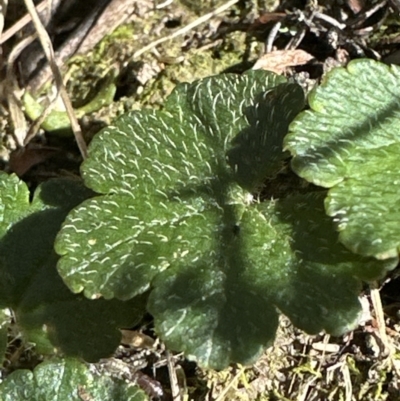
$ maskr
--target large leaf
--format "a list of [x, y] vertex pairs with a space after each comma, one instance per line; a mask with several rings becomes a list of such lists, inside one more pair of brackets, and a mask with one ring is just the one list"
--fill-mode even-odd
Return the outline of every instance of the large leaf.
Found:
[[360, 288], [360, 279], [376, 278], [393, 266], [394, 261], [380, 262], [354, 255], [337, 242], [336, 234], [323, 210], [323, 194], [291, 198], [287, 201], [252, 203], [253, 190], [261, 186], [266, 176], [275, 173], [281, 166], [283, 137], [291, 120], [303, 106], [303, 93], [296, 84], [278, 84], [281, 78], [262, 72], [252, 72], [242, 76], [226, 75], [201, 80], [189, 85], [179, 85], [168, 100], [163, 111], [146, 110], [128, 114], [98, 135], [93, 141], [82, 170], [86, 184], [102, 195], [84, 202], [68, 216], [57, 239], [56, 250], [62, 257], [57, 267], [72, 291], [83, 291], [88, 298], [100, 294], [107, 298], [127, 299], [152, 287], [148, 307], [154, 316], [157, 331], [171, 348], [184, 351], [203, 365], [220, 368], [231, 362], [251, 363], [273, 339], [278, 321], [277, 307], [283, 311], [299, 326], [311, 332], [323, 330], [338, 334], [357, 324], [360, 311], [357, 295]]
[[285, 146], [293, 155], [292, 168], [302, 177], [315, 184], [330, 188], [326, 202], [327, 213], [334, 218], [340, 233], [340, 240], [351, 250], [366, 256], [375, 256], [379, 258], [389, 258], [397, 256], [400, 244], [400, 173], [398, 167], [400, 147], [400, 68], [369, 60], [359, 60], [351, 62], [346, 68], [334, 69], [325, 77], [324, 81], [309, 98], [310, 109], [300, 114], [291, 125], [290, 132], [285, 140]]
[[14, 309], [18, 324], [25, 335], [25, 339], [37, 344], [38, 352], [53, 352], [54, 346], [70, 355], [79, 355], [90, 361], [110, 355], [121, 340], [118, 327], [128, 326], [137, 321], [142, 312], [143, 301], [133, 300], [127, 303], [117, 301], [89, 300], [82, 296], [75, 295], [65, 286], [56, 269], [57, 257], [53, 250], [53, 242], [63, 220], [70, 209], [75, 205], [93, 194], [78, 183], [70, 180], [54, 180], [42, 185], [36, 192], [33, 202], [29, 203], [29, 192], [25, 184], [15, 176], [9, 176], [3, 173], [0, 177], [0, 206], [2, 210], [0, 248], [0, 306]]
[[[230, 141], [238, 134], [250, 128], [243, 112], [251, 113], [250, 108], [256, 110], [261, 108], [253, 99], [285, 79], [277, 76], [254, 72], [241, 77], [230, 75], [205, 79], [191, 85], [181, 84], [169, 98], [163, 111], [145, 110], [128, 114], [118, 121], [116, 126], [105, 129], [93, 141], [89, 150], [89, 158], [84, 164], [82, 170], [86, 185], [98, 192], [108, 195], [85, 202], [68, 217], [56, 244], [56, 250], [62, 257], [58, 266], [65, 281], [75, 293], [84, 290], [86, 296], [91, 297], [99, 293], [106, 298], [117, 297], [121, 299], [127, 299], [148, 289], [153, 278], [181, 254], [181, 247], [185, 245], [187, 239], [175, 236], [175, 228], [192, 216], [208, 224], [202, 217], [205, 209], [212, 208], [218, 220], [224, 212], [220, 205], [227, 203], [239, 204], [234, 213], [240, 213], [240, 208], [250, 198], [248, 193], [233, 183], [232, 170], [226, 162], [226, 152], [230, 147]], [[286, 126], [303, 104], [303, 93], [297, 85], [284, 84], [297, 100], [297, 109], [292, 109], [292, 101], [280, 95], [274, 105], [276, 114], [270, 113], [269, 120], [270, 125], [277, 125], [276, 120], [286, 119]], [[253, 137], [268, 135], [264, 125], [253, 125]], [[200, 233], [208, 228], [201, 224], [194, 228]], [[281, 157], [281, 148], [274, 147], [275, 153]], [[269, 151], [269, 143], [266, 139], [263, 147]]]
[[70, 358], [66, 359], [56, 359], [44, 362], [37, 366], [32, 373], [30, 370], [18, 370], [9, 375], [0, 385], [0, 401], [62, 401], [66, 400], [71, 401], [93, 400], [112, 401], [144, 401], [148, 399], [144, 392], [137, 387], [131, 384], [127, 384], [121, 381], [115, 381], [111, 378], [104, 375], [100, 376], [93, 373], [87, 366], [75, 359]]
[[[198, 236], [195, 227], [197, 222], [190, 222], [179, 232], [188, 242], [185, 255], [174, 262], [173, 267], [158, 276], [154, 284], [155, 288], [150, 296], [149, 310], [156, 318], [156, 329], [171, 347], [195, 356], [202, 365], [222, 368], [232, 361], [251, 362], [273, 338], [277, 325], [276, 307], [286, 314], [296, 326], [314, 334], [322, 330], [338, 335], [355, 328], [358, 323], [361, 311], [358, 296], [361, 289], [361, 279], [369, 280], [379, 277], [396, 265], [395, 259], [379, 263], [373, 258], [366, 258], [353, 254], [337, 241], [337, 235], [332, 228], [329, 217], [324, 213], [323, 200], [325, 193], [293, 196], [281, 201], [263, 203], [247, 210], [236, 227], [225, 225], [216, 234], [216, 224], [210, 224], [208, 235]], [[192, 256], [197, 251], [197, 256], [194, 261]]]

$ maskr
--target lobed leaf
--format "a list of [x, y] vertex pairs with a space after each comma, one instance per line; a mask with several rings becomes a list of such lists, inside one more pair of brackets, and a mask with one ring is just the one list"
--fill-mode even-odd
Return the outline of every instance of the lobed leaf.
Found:
[[286, 156], [282, 151], [282, 141], [288, 130], [288, 124], [295, 117], [303, 103], [304, 96], [302, 88], [295, 84], [280, 85], [273, 90], [262, 94], [255, 102], [254, 106], [244, 110], [249, 126], [232, 139], [232, 146], [227, 153], [227, 161], [234, 171], [235, 179], [241, 186], [250, 192], [254, 192], [258, 185], [262, 184], [265, 178], [275, 173], [281, 166], [282, 159]]
[[147, 110], [128, 114], [94, 138], [82, 170], [86, 184], [102, 195], [86, 201], [69, 214], [56, 241], [56, 250], [62, 256], [57, 267], [68, 286], [75, 292], [83, 291], [86, 296], [127, 299], [150, 289], [148, 308], [155, 318], [156, 330], [170, 348], [183, 351], [204, 366], [221, 368], [232, 362], [250, 363], [272, 342], [277, 326], [279, 309], [285, 313], [300, 327], [314, 334], [324, 329], [333, 334], [341, 333], [355, 326], [360, 316], [359, 293], [361, 280], [380, 277], [395, 264], [396, 260], [380, 261], [355, 255], [341, 245], [323, 208], [324, 193], [260, 203], [253, 201], [253, 190], [260, 187], [266, 177], [279, 169], [283, 156], [282, 139], [292, 118], [304, 105], [298, 85], [282, 83], [274, 75], [259, 71], [238, 76], [224, 75], [178, 86], [162, 111]]
[[148, 399], [144, 392], [134, 385], [130, 385], [120, 381], [115, 381], [111, 378], [104, 375], [100, 376], [96, 375], [84, 364], [75, 359], [69, 358], [65, 359], [55, 359], [43, 362], [36, 367], [33, 372], [25, 369], [20, 369], [10, 374], [0, 385], [0, 401], [49, 401], [62, 400], [79, 401], [87, 399], [107, 401], [144, 401]]
[[[188, 241], [175, 235], [176, 228], [192, 217], [198, 221], [204, 210], [211, 208], [220, 217], [223, 213], [223, 203], [236, 203], [238, 210], [252, 197], [235, 183], [230, 166], [226, 162], [226, 153], [233, 137], [249, 127], [243, 111], [259, 107], [253, 99], [283, 81], [283, 77], [253, 71], [243, 76], [227, 75], [203, 79], [195, 84], [180, 84], [168, 99], [163, 111], [149, 110], [129, 113], [116, 122], [116, 126], [105, 129], [93, 141], [89, 150], [89, 157], [82, 167], [82, 173], [86, 184], [94, 190], [106, 195], [86, 202], [69, 216], [56, 242], [56, 252], [63, 256], [58, 267], [65, 281], [75, 293], [84, 290], [85, 296], [92, 297], [100, 293], [106, 298], [128, 299], [148, 289], [153, 278], [168, 267], [181, 253], [180, 249]], [[271, 113], [268, 119], [273, 126], [278, 124], [274, 121], [282, 120], [280, 106], [288, 113], [281, 95], [277, 100], [278, 109], [276, 114]], [[255, 135], [269, 135], [263, 125], [259, 131], [253, 130]], [[281, 157], [281, 149], [274, 146], [274, 152]], [[196, 228], [201, 237], [202, 225]], [[302, 107], [303, 99], [299, 99], [298, 108]], [[269, 148], [267, 140], [264, 147]]]
[[285, 140], [285, 147], [293, 154], [292, 167], [297, 174], [315, 184], [330, 188], [325, 204], [327, 213], [335, 219], [342, 243], [354, 252], [383, 259], [396, 257], [400, 246], [400, 228], [396, 223], [400, 216], [398, 205], [400, 200], [400, 175], [397, 168], [400, 145], [400, 67], [390, 66], [371, 60], [357, 60], [352, 62], [345, 68], [335, 69], [328, 73], [323, 82], [309, 98], [310, 109], [300, 114], [291, 125], [290, 132]]
[[38, 352], [53, 353], [55, 347], [70, 355], [80, 356], [91, 361], [110, 355], [119, 343], [121, 336], [117, 328], [131, 325], [143, 315], [143, 301], [133, 300], [128, 303], [100, 300], [91, 301], [80, 295], [75, 295], [65, 286], [56, 269], [57, 257], [53, 250], [54, 240], [62, 222], [69, 210], [93, 194], [80, 184], [69, 180], [53, 180], [42, 185], [36, 192], [32, 203], [29, 202], [29, 192], [25, 184], [18, 180], [17, 176], [9, 176], [3, 173], [0, 177], [0, 186], [4, 189], [0, 193], [0, 207], [3, 211], [3, 232], [0, 238], [0, 304], [4, 307], [11, 307], [15, 313], [17, 322], [27, 341], [35, 343]]
[[[202, 365], [223, 368], [233, 361], [244, 363], [252, 363], [273, 339], [277, 324], [277, 308], [288, 316], [296, 326], [314, 335], [323, 330], [338, 336], [356, 327], [362, 314], [358, 296], [361, 289], [361, 279], [370, 280], [381, 276], [397, 265], [395, 260], [377, 262], [374, 258], [366, 258], [353, 254], [337, 241], [337, 235], [324, 211], [323, 204], [325, 193], [294, 196], [274, 202], [265, 202], [247, 210], [243, 215], [237, 228], [230, 226], [221, 227], [221, 231], [215, 235], [215, 224], [209, 225], [209, 234], [200, 240], [194, 231], [190, 231], [189, 226], [179, 233], [187, 239], [188, 244], [186, 256], [176, 261], [172, 267], [159, 275], [154, 282], [154, 288], [149, 299], [149, 310], [155, 316], [156, 330], [171, 348], [185, 351], [188, 356], [194, 356]], [[198, 251], [194, 260], [191, 256], [191, 243]]]

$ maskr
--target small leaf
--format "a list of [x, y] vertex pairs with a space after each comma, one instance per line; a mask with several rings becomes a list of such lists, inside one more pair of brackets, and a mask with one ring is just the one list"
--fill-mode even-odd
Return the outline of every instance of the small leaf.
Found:
[[65, 216], [72, 207], [93, 194], [77, 182], [65, 180], [56, 180], [45, 183], [37, 190], [31, 205], [29, 201], [29, 192], [26, 185], [13, 176], [8, 176], [3, 173], [0, 177], [0, 186], [4, 189], [0, 193], [0, 207], [3, 211], [2, 228], [3, 235], [0, 239], [0, 303], [5, 307], [11, 307], [15, 312], [18, 324], [25, 336], [25, 340], [35, 343], [38, 352], [52, 353], [55, 346], [68, 355], [80, 356], [91, 362], [111, 354], [120, 341], [119, 327], [129, 326], [141, 318], [143, 311], [143, 300], [133, 300], [127, 303], [117, 301], [91, 300], [72, 294], [58, 274], [56, 267], [58, 257], [53, 250], [54, 239]]
[[[116, 92], [116, 87], [115, 82], [116, 74], [116, 70], [112, 70], [99, 82], [101, 87], [93, 89], [96, 94], [94, 98], [80, 108], [74, 110], [77, 117], [81, 118], [86, 115], [101, 109], [103, 107], [112, 103]], [[62, 102], [61, 104], [56, 104], [55, 108], [51, 110], [42, 123], [40, 127], [52, 134], [60, 136], [69, 137], [73, 135], [70, 120]], [[37, 120], [48, 106], [40, 103], [26, 90], [22, 99], [25, 113], [31, 120]]]
[[400, 227], [397, 223], [400, 216], [398, 206], [400, 199], [400, 174], [398, 170], [400, 115], [400, 67], [390, 66], [371, 60], [357, 60], [352, 62], [345, 68], [337, 68], [328, 73], [322, 84], [309, 99], [311, 109], [300, 114], [291, 125], [290, 132], [285, 140], [285, 146], [293, 155], [292, 167], [297, 174], [311, 182], [331, 189], [326, 200], [326, 212], [335, 219], [340, 234], [340, 239], [346, 247], [359, 254], [383, 259], [396, 257], [400, 246]]
[[[29, 191], [25, 184], [15, 175], [8, 176], [1, 172], [0, 177], [0, 194], [2, 200], [0, 204], [0, 237], [4, 236], [14, 223], [23, 218], [31, 213], [35, 212], [39, 208], [30, 207], [29, 196]], [[18, 205], [18, 207], [14, 206]]]
[[118, 382], [104, 375], [98, 376], [92, 373], [87, 366], [75, 359], [70, 358], [66, 359], [55, 359], [43, 362], [35, 368], [33, 372], [21, 369], [10, 374], [0, 385], [0, 400], [5, 401], [43, 401], [66, 400], [74, 401], [91, 400], [114, 401], [144, 401], [149, 398], [136, 386], [127, 384], [121, 381]]

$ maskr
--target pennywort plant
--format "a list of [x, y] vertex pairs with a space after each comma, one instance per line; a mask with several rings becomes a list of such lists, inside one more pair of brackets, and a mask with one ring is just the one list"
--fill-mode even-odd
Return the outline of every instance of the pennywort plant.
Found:
[[[312, 334], [323, 330], [338, 335], [357, 326], [360, 315], [359, 293], [362, 281], [375, 280], [396, 266], [399, 243], [399, 174], [396, 164], [400, 106], [400, 69], [369, 60], [359, 60], [330, 72], [308, 98], [308, 107], [305, 111], [304, 93], [300, 86], [272, 73], [251, 70], [241, 76], [230, 74], [206, 78], [190, 84], [179, 84], [167, 100], [163, 109], [130, 112], [99, 133], [91, 143], [88, 157], [81, 169], [85, 186], [58, 180], [41, 185], [30, 204], [25, 185], [12, 176], [1, 175], [2, 234], [0, 275], [9, 278], [2, 291], [3, 307], [11, 307], [15, 312], [19, 326], [28, 340], [42, 345], [43, 352], [53, 346], [65, 354], [90, 361], [110, 353], [118, 341], [117, 328], [132, 325], [147, 311], [153, 315], [156, 332], [170, 349], [183, 352], [203, 366], [221, 369], [234, 362], [252, 363], [273, 340], [281, 311], [297, 326]], [[293, 171], [313, 185], [287, 189], [278, 199], [261, 196], [266, 179], [273, 183], [290, 154]], [[93, 332], [97, 342], [95, 349], [83, 340]], [[27, 249], [24, 241], [29, 237], [37, 239]], [[80, 328], [70, 339], [68, 327]], [[80, 312], [73, 316], [69, 312], [73, 309]], [[39, 244], [40, 235], [47, 239]]]

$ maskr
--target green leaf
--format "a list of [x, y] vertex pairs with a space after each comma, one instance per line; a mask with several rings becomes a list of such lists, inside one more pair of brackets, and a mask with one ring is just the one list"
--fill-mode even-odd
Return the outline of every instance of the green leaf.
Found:
[[[81, 118], [88, 114], [99, 110], [103, 107], [112, 103], [116, 92], [116, 87], [115, 82], [116, 74], [116, 70], [111, 70], [105, 78], [103, 78], [100, 87], [95, 90], [96, 96], [80, 108], [74, 110], [77, 117]], [[42, 122], [41, 126], [44, 130], [55, 135], [69, 137], [73, 136], [70, 120], [63, 104], [60, 111], [59, 103], [54, 107]], [[29, 91], [25, 91], [22, 99], [25, 113], [30, 119], [35, 120], [39, 119], [43, 113], [48, 107], [48, 105], [43, 105], [32, 96]], [[42, 96], [42, 99], [45, 98], [45, 103], [48, 100], [46, 96]]]
[[[178, 233], [187, 239], [187, 252], [169, 269], [158, 276], [154, 282], [154, 288], [149, 299], [149, 310], [155, 316], [156, 330], [171, 348], [185, 351], [188, 356], [193, 355], [202, 365], [223, 368], [233, 361], [250, 364], [273, 339], [277, 324], [276, 307], [287, 315], [297, 327], [314, 334], [324, 330], [337, 336], [358, 326], [361, 312], [358, 296], [361, 289], [361, 279], [367, 280], [380, 277], [397, 264], [394, 260], [377, 262], [374, 258], [364, 258], [350, 252], [337, 241], [337, 236], [323, 207], [323, 200], [325, 193], [294, 196], [278, 202], [265, 202], [245, 211], [238, 227], [225, 226], [219, 234], [215, 232], [216, 224], [209, 224], [208, 233], [200, 238], [194, 227], [198, 227], [199, 221], [193, 222]], [[192, 261], [195, 250], [196, 262]]]
[[18, 370], [9, 375], [0, 385], [0, 401], [49, 401], [62, 400], [79, 401], [86, 400], [119, 401], [144, 401], [149, 398], [136, 386], [119, 381], [115, 381], [111, 378], [104, 375], [102, 376], [95, 375], [86, 365], [72, 358], [65, 359], [55, 359], [44, 362], [37, 366], [32, 373], [30, 370]]
[[250, 363], [272, 342], [278, 323], [277, 307], [285, 313], [300, 327], [313, 333], [324, 329], [336, 335], [357, 325], [360, 314], [358, 295], [362, 279], [381, 277], [394, 264], [393, 260], [382, 262], [354, 255], [337, 242], [337, 235], [323, 209], [324, 194], [294, 197], [283, 201], [256, 203], [250, 190], [261, 186], [266, 174], [274, 174], [282, 161], [282, 138], [292, 118], [303, 105], [300, 88], [293, 84], [281, 84], [281, 78], [259, 71], [238, 76], [222, 75], [178, 86], [161, 111], [145, 110], [128, 114], [94, 138], [82, 170], [87, 185], [103, 195], [86, 201], [69, 214], [56, 241], [56, 251], [62, 256], [57, 267], [64, 280], [74, 292], [82, 291], [89, 298], [100, 294], [107, 298], [127, 299], [150, 289], [148, 308], [154, 317], [157, 332], [170, 348], [183, 351], [204, 366], [222, 368], [233, 362]]
[[295, 84], [281, 84], [274, 90], [262, 94], [253, 107], [249, 107], [245, 112], [249, 125], [232, 140], [233, 147], [227, 153], [228, 161], [235, 173], [235, 179], [241, 186], [250, 192], [254, 192], [263, 182], [265, 178], [276, 172], [281, 166], [282, 159], [287, 156], [282, 150], [282, 141], [288, 130], [288, 125], [303, 107], [304, 94], [302, 88]]
[[326, 212], [333, 217], [340, 232], [340, 241], [354, 252], [367, 256], [374, 256], [381, 259], [396, 257], [400, 246], [400, 227], [397, 223], [400, 217], [398, 206], [400, 199], [400, 174], [398, 170], [398, 157], [400, 149], [399, 131], [400, 127], [400, 67], [390, 66], [371, 60], [357, 60], [352, 62], [345, 68], [337, 68], [328, 73], [322, 84], [309, 98], [310, 109], [300, 114], [291, 125], [290, 131], [285, 140], [285, 148], [291, 151], [293, 156], [292, 167], [297, 174], [311, 182], [331, 189], [326, 200]]
[[11, 307], [15, 312], [18, 324], [25, 336], [25, 340], [36, 344], [38, 352], [53, 353], [55, 347], [70, 355], [80, 356], [91, 362], [111, 354], [120, 341], [119, 327], [125, 327], [137, 322], [143, 312], [143, 300], [133, 300], [127, 303], [117, 301], [89, 300], [82, 296], [72, 294], [58, 274], [56, 267], [58, 258], [53, 249], [54, 239], [69, 209], [93, 194], [79, 183], [67, 180], [53, 180], [42, 185], [36, 192], [32, 203], [29, 202], [29, 192], [25, 184], [19, 181], [16, 176], [9, 176], [3, 173], [0, 177], [0, 207], [3, 211], [2, 216], [2, 236], [0, 240], [0, 304], [4, 307]]
[[[252, 197], [233, 182], [231, 169], [226, 162], [226, 151], [231, 147], [230, 142], [236, 135], [249, 126], [244, 114], [254, 103], [254, 99], [261, 93], [274, 87], [285, 79], [273, 74], [267, 74], [257, 71], [242, 76], [226, 75], [204, 79], [194, 84], [180, 84], [168, 99], [163, 111], [147, 110], [129, 113], [117, 121], [116, 126], [105, 129], [91, 143], [89, 157], [81, 169], [86, 184], [97, 192], [108, 194], [86, 202], [68, 217], [56, 243], [56, 252], [63, 256], [58, 266], [60, 273], [70, 288], [75, 292], [83, 291], [89, 298], [99, 293], [108, 298], [128, 299], [147, 290], [153, 278], [161, 271], [165, 270], [181, 253], [180, 248], [186, 239], [174, 237], [175, 228], [191, 217], [201, 216], [204, 210], [211, 207], [220, 215], [222, 211], [219, 205], [224, 202], [237, 203], [239, 209]], [[269, 117], [276, 120], [286, 119], [284, 115], [273, 114]], [[281, 105], [283, 99], [277, 98], [277, 105]], [[279, 155], [282, 149], [275, 149]]]
[[[198, 191], [197, 187], [214, 178], [218, 168], [226, 169], [226, 152], [231, 142], [241, 131], [250, 128], [243, 112], [252, 113], [247, 107], [253, 106], [257, 96], [283, 82], [285, 78], [272, 74], [267, 74], [253, 71], [240, 77], [230, 74], [203, 79], [193, 84], [179, 84], [167, 100], [163, 111], [145, 110], [129, 113], [117, 121], [115, 127], [110, 127], [102, 131], [90, 145], [90, 156], [83, 166], [82, 171], [86, 184], [98, 193], [118, 193], [138, 199], [145, 194], [153, 195], [156, 188], [161, 195], [166, 190], [194, 187]], [[275, 115], [270, 117], [280, 121], [282, 116]]]

